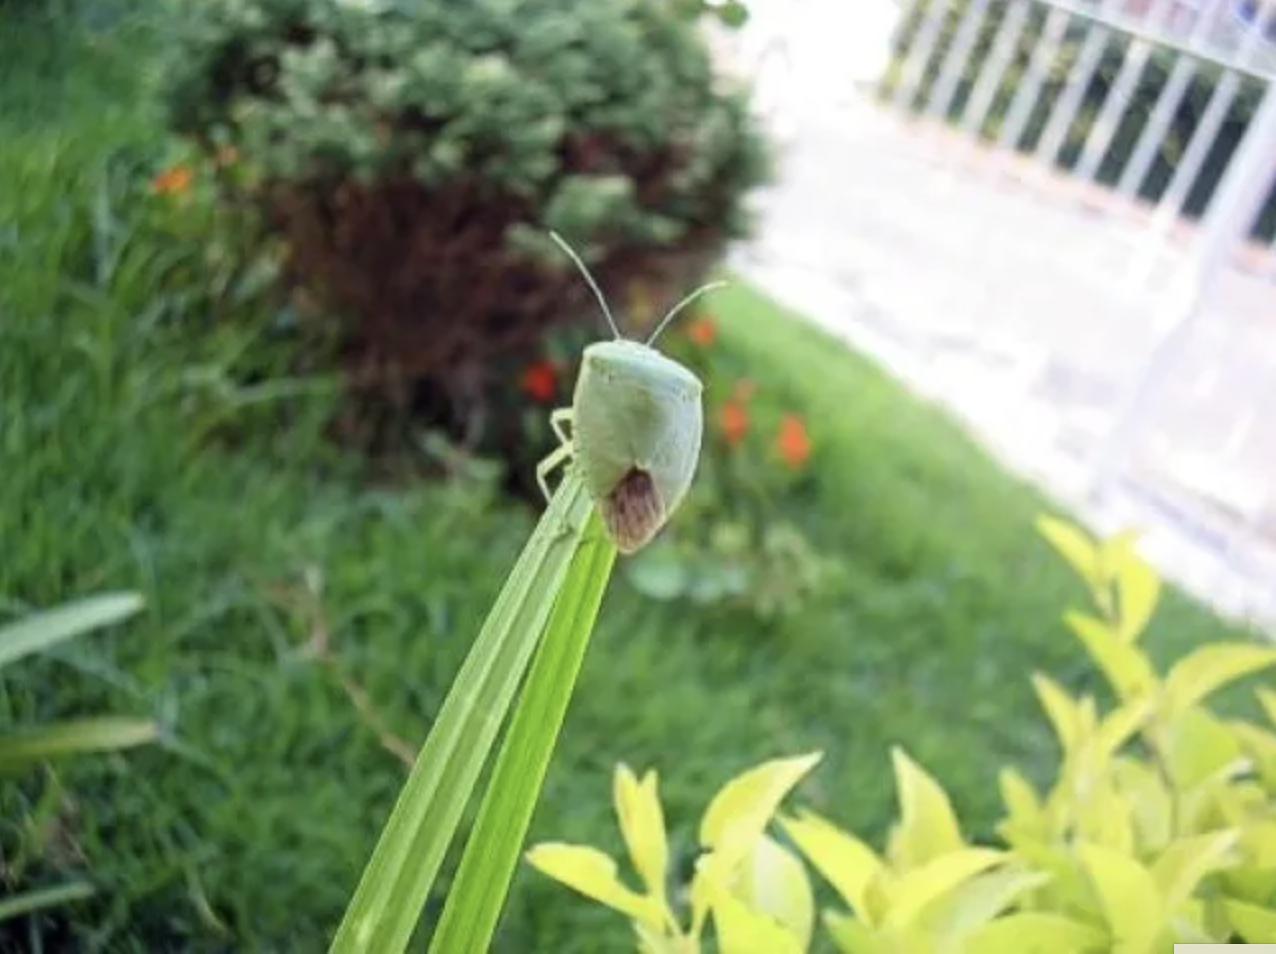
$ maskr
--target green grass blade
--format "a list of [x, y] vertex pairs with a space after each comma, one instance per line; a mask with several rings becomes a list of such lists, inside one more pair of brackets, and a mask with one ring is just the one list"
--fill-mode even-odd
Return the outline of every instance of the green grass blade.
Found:
[[550, 614], [592, 507], [579, 477], [569, 472], [518, 559], [447, 697], [376, 846], [332, 944], [332, 951], [395, 954], [407, 946], [463, 812]]
[[594, 513], [561, 591], [499, 755], [494, 772], [430, 950], [439, 953], [488, 950], [558, 738], [616, 556], [615, 546], [606, 538], [598, 515]]
[[92, 896], [95, 892], [93, 886], [85, 882], [71, 882], [66, 884], [26, 892], [0, 901], [0, 923], [10, 919], [44, 909], [58, 906]]
[[159, 725], [150, 720], [121, 717], [98, 717], [65, 721], [41, 726], [14, 734], [0, 736], [0, 771], [11, 772], [55, 757], [82, 753], [114, 751], [154, 742], [159, 736]]
[[39, 612], [0, 628], [0, 668], [31, 654], [45, 650], [56, 644], [84, 633], [124, 619], [138, 612], [143, 606], [142, 596], [132, 593], [99, 595], [79, 600], [50, 610]]

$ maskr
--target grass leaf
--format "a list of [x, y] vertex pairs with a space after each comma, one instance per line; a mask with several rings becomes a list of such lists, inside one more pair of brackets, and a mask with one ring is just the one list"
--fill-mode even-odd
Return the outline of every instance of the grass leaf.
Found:
[[85, 882], [71, 882], [52, 887], [33, 890], [0, 900], [0, 923], [10, 919], [48, 908], [55, 907], [92, 896], [95, 892], [93, 886]]
[[374, 850], [331, 946], [334, 952], [372, 951], [388, 954], [406, 949], [456, 828], [550, 614], [592, 507], [579, 476], [569, 472], [543, 515], [501, 591], [447, 697]]
[[93, 596], [31, 615], [0, 629], [0, 668], [31, 654], [46, 650], [56, 644], [87, 632], [122, 620], [137, 613], [144, 606], [141, 596], [134, 593], [117, 593]]
[[54, 757], [81, 753], [115, 751], [154, 742], [159, 736], [159, 726], [151, 720], [120, 717], [98, 717], [72, 720], [50, 724], [8, 735], [0, 736], [0, 771], [13, 771]]
[[564, 583], [503, 746], [477, 820], [430, 949], [439, 952], [488, 950], [568, 707], [616, 556], [615, 546], [605, 536], [597, 512], [592, 510], [589, 524]]

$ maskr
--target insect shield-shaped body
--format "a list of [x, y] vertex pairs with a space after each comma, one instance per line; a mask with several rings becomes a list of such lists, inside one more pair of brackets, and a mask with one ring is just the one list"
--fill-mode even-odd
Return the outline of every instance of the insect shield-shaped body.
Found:
[[[689, 369], [655, 350], [651, 345], [675, 315], [703, 293], [726, 284], [718, 281], [694, 291], [671, 309], [645, 344], [622, 337], [603, 295], [579, 256], [556, 234], [550, 236], [572, 258], [594, 292], [616, 339], [595, 343], [585, 349], [571, 409], [555, 410], [550, 421], [563, 444], [540, 464], [536, 473], [544, 493], [549, 496], [546, 474], [569, 457], [574, 460], [611, 540], [622, 553], [631, 554], [642, 548], [659, 532], [685, 497], [697, 468], [703, 431], [702, 384]], [[570, 424], [570, 435], [563, 430], [563, 424]]]
[[575, 459], [590, 495], [598, 507], [608, 533], [621, 553], [634, 553], [650, 541], [678, 507], [692, 482], [699, 458], [703, 428], [702, 383], [683, 365], [636, 341], [618, 340], [594, 343], [585, 350], [573, 402], [573, 438]]

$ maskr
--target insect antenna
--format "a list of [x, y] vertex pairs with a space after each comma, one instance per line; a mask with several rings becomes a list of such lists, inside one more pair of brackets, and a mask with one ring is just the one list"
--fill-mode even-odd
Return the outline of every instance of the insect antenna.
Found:
[[715, 281], [700, 287], [685, 297], [674, 306], [661, 321], [646, 343], [648, 347], [652, 345], [676, 315], [705, 293], [721, 288], [726, 287], [729, 283], [725, 281]]
[[597, 298], [609, 326], [617, 340], [624, 339], [612, 314], [604, 295], [586, 266], [579, 256], [563, 238], [557, 232], [550, 230], [549, 235], [572, 260], [582, 274]]

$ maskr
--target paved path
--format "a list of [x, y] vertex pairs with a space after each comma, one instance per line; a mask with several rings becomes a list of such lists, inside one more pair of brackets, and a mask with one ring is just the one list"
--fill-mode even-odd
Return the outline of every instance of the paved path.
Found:
[[1155, 413], [1139, 433], [1118, 486], [1100, 505], [1086, 496], [1094, 458], [1159, 339], [1174, 289], [1190, 248], [1191, 228], [1180, 228], [1160, 256], [1146, 261], [1148, 211], [1113, 203], [937, 127], [907, 122], [861, 98], [834, 107], [813, 102], [798, 113], [786, 106], [780, 181], [761, 198], [759, 237], [736, 253], [735, 266], [779, 298], [880, 361], [903, 381], [949, 408], [996, 456], [1078, 511], [1101, 532], [1132, 524], [1146, 528], [1145, 550], [1166, 575], [1228, 614], [1276, 626], [1276, 414], [1263, 412], [1276, 404], [1276, 279], [1267, 250], [1248, 249], [1225, 274], [1180, 363], [1156, 397]]

